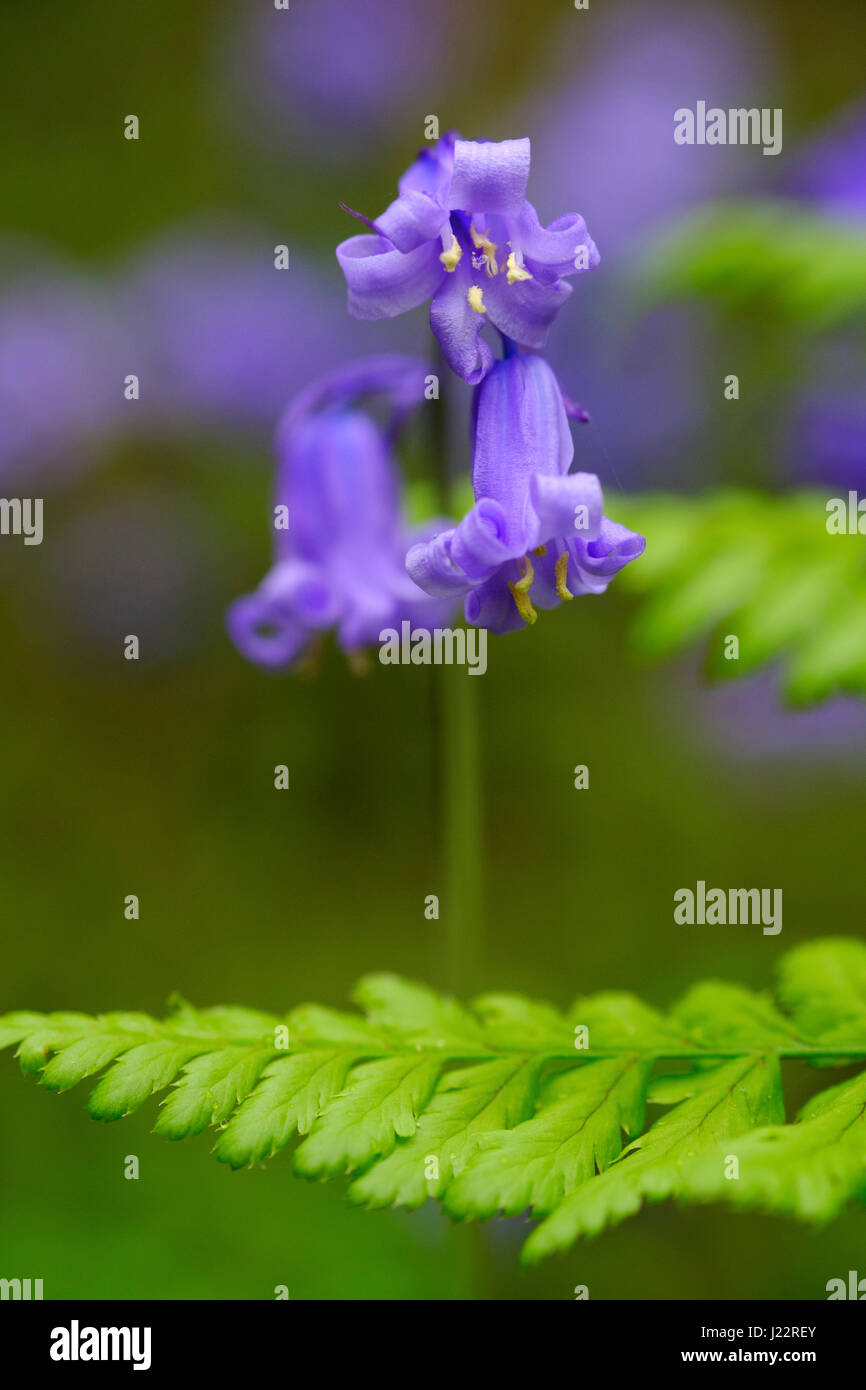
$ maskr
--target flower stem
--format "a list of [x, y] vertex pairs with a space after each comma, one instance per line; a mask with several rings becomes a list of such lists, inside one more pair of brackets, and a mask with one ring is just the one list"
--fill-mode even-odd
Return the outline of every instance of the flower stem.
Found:
[[482, 962], [481, 791], [479, 735], [479, 700], [475, 680], [464, 667], [444, 666], [435, 669], [439, 685], [441, 738], [437, 756], [440, 785], [440, 847], [444, 878], [442, 910], [448, 987], [464, 999], [480, 987]]
[[[447, 987], [463, 999], [481, 986], [483, 927], [482, 921], [481, 766], [479, 739], [479, 692], [476, 679], [465, 666], [434, 666], [435, 740], [434, 752], [438, 810], [438, 849], [443, 885], [441, 906]], [[449, 369], [440, 352], [437, 367], [441, 393], [431, 415], [432, 445], [440, 508], [444, 514], [456, 518], [458, 483], [453, 461], [457, 454], [448, 407]]]

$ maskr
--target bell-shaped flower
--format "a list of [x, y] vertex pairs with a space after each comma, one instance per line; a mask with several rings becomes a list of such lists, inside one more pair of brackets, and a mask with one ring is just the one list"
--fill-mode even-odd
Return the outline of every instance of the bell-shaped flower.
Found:
[[569, 473], [574, 451], [564, 399], [551, 367], [539, 356], [512, 354], [498, 361], [475, 392], [473, 429], [473, 487], [476, 503], [459, 524], [415, 545], [407, 555], [406, 568], [417, 584], [432, 596], [465, 596], [465, 620], [500, 634], [536, 621], [536, 608], [550, 608], [577, 595], [603, 593], [613, 576], [646, 548], [644, 538], [604, 516], [601, 485], [594, 473]]
[[360, 319], [393, 318], [431, 299], [430, 324], [449, 366], [470, 384], [477, 384], [493, 366], [493, 351], [480, 332], [486, 321], [523, 348], [538, 350], [544, 346], [549, 326], [572, 289], [564, 277], [597, 266], [600, 257], [580, 214], [566, 214], [544, 228], [526, 194], [530, 165], [530, 141], [526, 138], [499, 142], [467, 141], [448, 133], [430, 150], [422, 151], [399, 183], [399, 196], [374, 223], [363, 217], [371, 232], [344, 240], [335, 254], [347, 280], [350, 313]]
[[[341, 368], [314, 384], [288, 409], [276, 432], [278, 467], [275, 494], [275, 564], [256, 591], [234, 602], [226, 616], [229, 634], [242, 654], [262, 666], [281, 669], [303, 654], [314, 634], [333, 627], [340, 646], [349, 653], [378, 641], [382, 629], [399, 627], [404, 619], [421, 630], [446, 622], [454, 604], [429, 598], [407, 575], [404, 562], [407, 549], [442, 523], [411, 529], [403, 518], [398, 474], [392, 451], [393, 437], [408, 412], [423, 400], [429, 366], [411, 359], [378, 356]], [[357, 405], [358, 397], [383, 393], [391, 410], [384, 427]]]

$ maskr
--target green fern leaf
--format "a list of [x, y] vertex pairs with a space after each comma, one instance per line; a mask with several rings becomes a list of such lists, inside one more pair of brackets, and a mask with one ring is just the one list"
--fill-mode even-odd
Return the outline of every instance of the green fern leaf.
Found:
[[[728, 1143], [713, 1156], [708, 1156], [688, 1171], [680, 1188], [681, 1195], [696, 1201], [725, 1200], [739, 1208], [760, 1208], [814, 1222], [826, 1222], [837, 1216], [852, 1198], [866, 1199], [866, 1075], [837, 1086], [813, 1098], [802, 1110], [796, 1124], [759, 1128]], [[737, 1158], [737, 1172], [732, 1174], [730, 1158]]]
[[[418, 1206], [433, 1196], [457, 1219], [526, 1212], [544, 1219], [527, 1244], [526, 1259], [538, 1259], [666, 1197], [698, 1201], [717, 1199], [818, 1220], [829, 1219], [851, 1199], [866, 1200], [866, 1074], [813, 1098], [793, 1125], [784, 1125], [779, 1059], [792, 1057], [823, 1066], [866, 1058], [866, 945], [832, 937], [797, 948], [782, 959], [775, 998], [721, 982], [699, 982], [665, 1015], [627, 993], [605, 993], [579, 998], [567, 1013], [511, 993], [484, 995], [469, 1008], [422, 985], [381, 974], [365, 978], [355, 992], [365, 1015], [306, 1004], [281, 1017], [232, 1006], [201, 1010], [178, 999], [164, 1021], [139, 1014], [15, 1013], [0, 1018], [0, 1046], [16, 1046], [23, 1070], [58, 1092], [100, 1073], [88, 1105], [95, 1119], [117, 1120], [168, 1087], [154, 1130], [175, 1140], [214, 1128], [216, 1157], [236, 1168], [263, 1161], [302, 1136], [293, 1158], [296, 1172], [311, 1179], [350, 1174], [349, 1199], [368, 1206]], [[643, 1133], [646, 1102], [670, 1108]], [[735, 1154], [740, 1164], [739, 1182], [728, 1181], [722, 1166]], [[682, 548], [673, 542], [657, 570], [666, 571]], [[674, 1058], [689, 1070], [670, 1071]]]
[[800, 1030], [818, 1046], [825, 1044], [837, 1053], [848, 1043], [856, 1046], [866, 1033], [866, 944], [837, 937], [800, 946], [787, 953], [780, 962], [778, 996]]
[[738, 1134], [784, 1116], [779, 1066], [775, 1057], [760, 1054], [734, 1060], [717, 1069], [693, 1073], [693, 1095], [663, 1116], [606, 1171], [573, 1190], [528, 1239], [523, 1255], [529, 1263], [569, 1245], [580, 1236], [595, 1235], [605, 1226], [612, 1225], [635, 1213], [645, 1200], [658, 1201], [676, 1194], [681, 1184], [684, 1165], [723, 1136]]
[[618, 1060], [599, 1061], [569, 1071], [546, 1082], [536, 1115], [515, 1128], [493, 1132], [479, 1138], [477, 1151], [470, 1156], [466, 1169], [447, 1188], [443, 1204], [454, 1217], [487, 1219], [497, 1214], [516, 1215], [528, 1210], [537, 1217], [555, 1209], [565, 1195], [609, 1165], [620, 1153], [622, 1132], [631, 1138], [639, 1134], [643, 1123], [646, 1086], [652, 1064], [634, 1055]]
[[215, 1148], [216, 1157], [236, 1169], [270, 1157], [286, 1146], [295, 1133], [308, 1134], [319, 1111], [340, 1092], [356, 1054], [323, 1050], [281, 1058], [269, 1064], [256, 1088], [241, 1104], [218, 1138]]
[[353, 1070], [345, 1088], [315, 1122], [309, 1137], [300, 1145], [295, 1155], [294, 1170], [304, 1177], [328, 1177], [357, 1170], [390, 1153], [400, 1139], [409, 1139], [416, 1133], [418, 1115], [427, 1106], [441, 1069], [438, 1058], [410, 1053], [402, 1056], [362, 1063]]
[[[698, 641], [707, 643], [707, 674], [717, 680], [736, 679], [777, 660], [784, 667], [783, 692], [794, 705], [817, 702], [838, 693], [866, 694], [866, 544], [861, 536], [828, 534], [826, 498], [809, 492], [780, 497], [729, 491], [688, 499], [663, 496], [624, 499], [620, 508], [625, 522], [647, 536], [647, 550], [640, 563], [627, 568], [620, 577], [621, 587], [643, 597], [631, 640], [636, 651], [650, 657], [666, 656]], [[739, 650], [733, 656], [726, 648], [726, 636], [736, 635]]]
[[461, 1172], [477, 1135], [515, 1125], [530, 1116], [536, 1093], [540, 1060], [516, 1056], [450, 1071], [443, 1076], [427, 1108], [419, 1118], [415, 1135], [360, 1177], [348, 1188], [351, 1201], [371, 1207], [401, 1205], [416, 1209], [430, 1196], [441, 1197], [452, 1178]]

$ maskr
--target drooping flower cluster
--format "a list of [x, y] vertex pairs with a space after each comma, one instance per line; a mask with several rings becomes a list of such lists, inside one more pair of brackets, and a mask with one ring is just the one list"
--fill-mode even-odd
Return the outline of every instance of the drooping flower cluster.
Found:
[[[604, 516], [600, 482], [594, 474], [570, 471], [574, 453], [566, 402], [552, 369], [537, 353], [544, 345], [550, 324], [571, 290], [563, 277], [598, 265], [598, 252], [579, 214], [566, 214], [544, 229], [526, 194], [530, 165], [529, 139], [473, 143], [449, 133], [430, 152], [423, 151], [399, 183], [399, 196], [371, 226], [370, 234], [353, 237], [336, 249], [348, 286], [350, 312], [360, 318], [392, 317], [431, 298], [430, 324], [450, 367], [475, 388], [472, 431], [472, 477], [475, 505], [460, 522], [413, 546], [407, 557], [407, 571], [424, 591], [442, 598], [464, 596], [466, 620], [501, 634], [536, 622], [536, 608], [550, 608], [577, 595], [603, 592], [617, 571], [644, 551], [644, 538]], [[500, 331], [505, 355], [497, 361], [481, 330], [486, 320]]]
[[[349, 652], [377, 642], [382, 628], [399, 626], [404, 619], [423, 629], [448, 620], [454, 604], [429, 597], [405, 573], [405, 553], [441, 522], [410, 529], [403, 517], [398, 474], [393, 457], [393, 439], [409, 412], [422, 401], [429, 367], [412, 359], [378, 356], [338, 369], [316, 383], [288, 409], [276, 432], [278, 466], [275, 493], [275, 564], [255, 592], [236, 601], [228, 611], [228, 631], [240, 651], [252, 661], [269, 668], [283, 668], [301, 656], [316, 633], [335, 628], [340, 645]], [[384, 395], [390, 415], [383, 427], [357, 404], [360, 396]]]
[[564, 277], [596, 267], [600, 257], [580, 214], [566, 214], [544, 228], [526, 194], [530, 165], [530, 140], [465, 141], [450, 132], [430, 151], [423, 151], [399, 182], [399, 197], [372, 223], [370, 233], [349, 238], [337, 248], [337, 258], [347, 280], [350, 312], [359, 319], [393, 318], [431, 299], [430, 325], [450, 367], [470, 384], [477, 384], [493, 366], [492, 346], [480, 335], [485, 320], [514, 342], [531, 349], [543, 348], [550, 324], [572, 291]]
[[[276, 533], [276, 564], [258, 590], [232, 606], [229, 629], [240, 650], [262, 665], [280, 667], [296, 659], [316, 631], [335, 627], [340, 644], [349, 650], [376, 642], [406, 619], [429, 628], [447, 621], [461, 598], [467, 622], [502, 634], [536, 622], [537, 611], [581, 595], [603, 593], [614, 574], [644, 550], [644, 538], [604, 516], [601, 483], [593, 473], [571, 472], [574, 450], [568, 416], [587, 418], [563, 394], [551, 367], [539, 354], [556, 313], [572, 291], [564, 277], [595, 267], [600, 258], [582, 217], [569, 213], [544, 228], [526, 196], [531, 156], [529, 140], [467, 142], [450, 133], [418, 158], [400, 181], [398, 198], [363, 233], [340, 244], [336, 253], [348, 286], [350, 312], [359, 319], [393, 318], [429, 299], [431, 327], [449, 367], [474, 388], [472, 423], [473, 508], [457, 523], [435, 519], [412, 535], [403, 521], [390, 446], [400, 421], [422, 398], [429, 368], [405, 359], [377, 358], [337, 371], [314, 386], [288, 411], [276, 435], [279, 464], [276, 500], [290, 511], [289, 529]], [[381, 430], [356, 402], [369, 391], [384, 394], [391, 407], [391, 421]], [[498, 330], [504, 355], [498, 359], [482, 331], [488, 323]]]
[[603, 592], [615, 573], [644, 550], [644, 538], [603, 516], [601, 484], [594, 473], [569, 473], [574, 451], [564, 400], [551, 367], [538, 355], [513, 353], [498, 361], [477, 390], [473, 426], [473, 488], [477, 502], [460, 523], [413, 547], [407, 557], [407, 570], [427, 593], [446, 596], [466, 595], [466, 620], [500, 634], [536, 622], [536, 607], [550, 608], [577, 595]]

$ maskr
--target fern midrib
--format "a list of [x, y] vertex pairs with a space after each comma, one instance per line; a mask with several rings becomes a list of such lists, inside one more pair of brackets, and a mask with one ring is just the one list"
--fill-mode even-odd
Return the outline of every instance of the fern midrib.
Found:
[[[277, 1048], [262, 1039], [214, 1037], [205, 1039], [200, 1036], [170, 1033], [126, 1033], [106, 1030], [105, 1037], [129, 1039], [129, 1051], [145, 1042], [165, 1041], [199, 1048], [199, 1055], [224, 1050], [267, 1050], [275, 1060], [317, 1052], [350, 1053], [359, 1060], [384, 1060], [399, 1056], [435, 1057], [443, 1061], [479, 1062], [509, 1057], [533, 1057], [553, 1061], [583, 1062], [618, 1059], [632, 1056], [640, 1060], [694, 1060], [709, 1059], [732, 1060], [757, 1054], [772, 1055], [785, 1060], [820, 1058], [866, 1058], [866, 1043], [861, 1047], [833, 1045], [763, 1046], [759, 1048], [676, 1047], [663, 1046], [644, 1049], [627, 1046], [603, 1048], [576, 1049], [572, 1047], [532, 1049], [524, 1043], [493, 1048], [450, 1047], [433, 1043], [403, 1044], [395, 1042], [393, 1046], [377, 1048], [325, 1040], [313, 1040], [301, 1047]], [[62, 1043], [46, 1049], [45, 1056], [62, 1054], [66, 1045]], [[122, 1060], [125, 1053], [120, 1053], [116, 1060]]]

